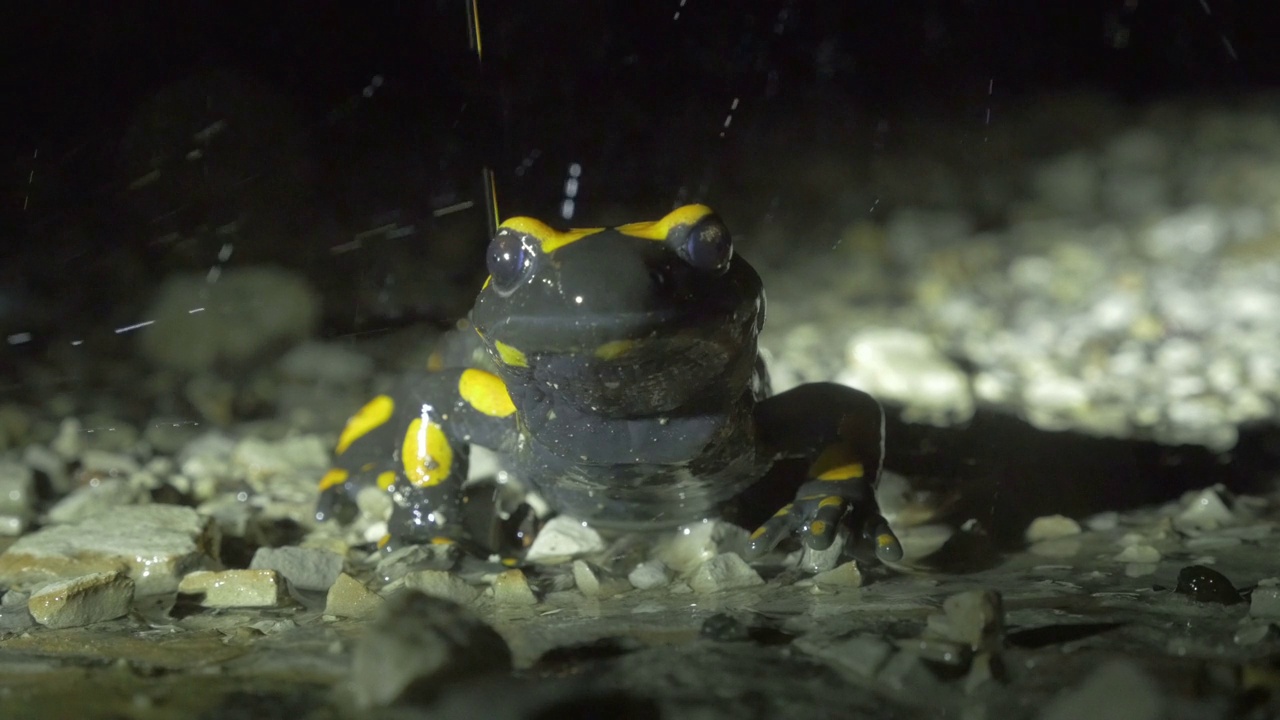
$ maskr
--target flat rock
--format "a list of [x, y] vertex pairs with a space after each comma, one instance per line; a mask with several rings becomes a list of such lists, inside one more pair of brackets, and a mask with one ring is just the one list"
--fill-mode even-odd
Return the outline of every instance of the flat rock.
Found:
[[280, 604], [282, 596], [282, 584], [280, 575], [275, 570], [257, 569], [239, 569], [216, 572], [208, 571], [198, 571], [185, 576], [178, 587], [179, 593], [203, 596], [201, 604], [207, 607], [274, 607]]
[[295, 588], [304, 590], [327, 591], [337, 580], [343, 570], [343, 558], [338, 554], [324, 550], [302, 547], [264, 548], [257, 549], [250, 563], [250, 569], [268, 569], [277, 571]]
[[342, 572], [329, 589], [326, 598], [325, 614], [343, 617], [362, 618], [371, 616], [379, 610], [385, 602], [383, 598], [370, 590], [362, 583]]
[[31, 595], [28, 604], [28, 610], [35, 621], [50, 628], [66, 628], [84, 626], [121, 617], [129, 612], [133, 600], [135, 587], [133, 580], [120, 572], [104, 572], [56, 582], [41, 588]]
[[181, 577], [191, 571], [217, 566], [217, 532], [213, 523], [189, 508], [169, 505], [145, 505], [119, 508], [111, 513], [96, 515], [74, 524], [50, 526], [20, 538], [0, 556], [0, 586], [32, 590], [56, 581], [102, 572], [122, 572], [133, 579], [138, 596], [175, 591]]

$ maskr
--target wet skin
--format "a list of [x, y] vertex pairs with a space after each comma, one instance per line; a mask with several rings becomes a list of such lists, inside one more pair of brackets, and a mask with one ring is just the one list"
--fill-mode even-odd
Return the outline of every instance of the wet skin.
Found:
[[725, 517], [754, 529], [746, 553], [758, 557], [791, 535], [812, 549], [826, 549], [848, 529], [851, 547], [868, 549], [882, 561], [900, 560], [902, 549], [878, 510], [873, 493], [883, 455], [883, 413], [872, 396], [834, 383], [812, 383], [772, 396], [756, 343], [765, 315], [764, 293], [758, 273], [734, 251], [728, 230], [708, 207], [691, 204], [657, 221], [604, 228], [557, 231], [531, 218], [512, 218], [500, 226], [488, 249], [489, 275], [468, 318], [475, 333], [453, 344], [460, 359], [472, 345], [482, 348], [492, 371], [436, 360], [434, 371], [406, 378], [395, 392], [374, 398], [349, 421], [338, 442], [335, 466], [321, 481], [320, 520], [349, 504], [359, 489], [373, 485], [390, 493], [395, 504], [384, 546], [429, 542], [473, 544], [459, 520], [470, 445], [480, 444], [501, 454], [514, 475], [537, 491], [553, 509], [606, 530], [669, 529], [709, 517]]

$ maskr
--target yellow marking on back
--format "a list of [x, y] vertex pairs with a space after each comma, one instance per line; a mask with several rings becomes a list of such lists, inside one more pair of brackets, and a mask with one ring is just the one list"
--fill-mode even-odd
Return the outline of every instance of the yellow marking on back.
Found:
[[818, 475], [816, 479], [823, 481], [842, 481], [860, 478], [864, 476], [864, 469], [861, 463], [854, 462], [849, 464], [835, 467]]
[[632, 351], [637, 344], [636, 340], [616, 340], [607, 342], [599, 346], [595, 349], [594, 354], [597, 358], [604, 360], [613, 360], [626, 354]]
[[648, 240], [665, 241], [674, 227], [685, 225], [691, 225], [715, 213], [712, 209], [704, 205], [698, 204], [690, 204], [676, 209], [657, 221], [632, 223], [615, 228], [619, 233]]
[[353, 442], [385, 423], [391, 416], [394, 410], [394, 402], [388, 395], [379, 395], [368, 402], [353, 416], [349, 419], [340, 436], [335, 450], [338, 455], [345, 452]]
[[545, 253], [551, 253], [585, 237], [603, 232], [606, 228], [580, 228], [561, 231], [555, 229], [536, 219], [521, 216], [508, 219], [499, 225], [499, 229], [507, 228], [529, 236], [537, 241], [541, 250]]
[[318, 491], [324, 491], [332, 487], [342, 484], [348, 479], [349, 475], [348, 471], [338, 468], [334, 468], [326, 472], [319, 483]]
[[809, 469], [809, 476], [826, 481], [838, 481], [862, 477], [864, 470], [859, 458], [853, 448], [845, 443], [839, 441], [826, 447], [813, 462]]
[[844, 501], [840, 496], [828, 496], [819, 502], [818, 508], [829, 507], [838, 507], [842, 505]]
[[390, 542], [392, 538], [390, 534], [385, 534], [380, 537], [377, 543], [377, 547], [380, 549], [384, 549]]
[[506, 365], [514, 367], [528, 367], [528, 360], [524, 353], [516, 348], [500, 341], [495, 341], [494, 345], [502, 362]]
[[397, 475], [392, 471], [385, 471], [378, 474], [376, 480], [378, 487], [385, 491], [390, 489], [394, 483]]
[[402, 447], [402, 458], [405, 474], [409, 481], [420, 487], [430, 487], [438, 484], [448, 477], [452, 468], [453, 452], [443, 431], [438, 423], [428, 421], [424, 426], [422, 418], [415, 418], [406, 430]]
[[479, 412], [492, 417], [507, 417], [516, 411], [504, 382], [497, 376], [485, 371], [474, 369], [467, 369], [461, 374], [458, 385], [459, 394], [469, 404]]

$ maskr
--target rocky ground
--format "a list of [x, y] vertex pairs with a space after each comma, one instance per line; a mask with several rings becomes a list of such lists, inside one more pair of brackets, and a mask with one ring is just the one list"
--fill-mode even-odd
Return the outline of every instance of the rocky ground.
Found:
[[[313, 340], [320, 301], [304, 279], [275, 269], [227, 267], [214, 284], [175, 276], [157, 297], [134, 357], [86, 356], [78, 342], [15, 368], [15, 385], [37, 398], [0, 402], [0, 714], [9, 717], [496, 717], [658, 717], [1269, 718], [1280, 714], [1280, 512], [1273, 428], [1280, 395], [1280, 259], [1280, 124], [1267, 101], [1228, 110], [1176, 103], [1142, 110], [1048, 105], [1005, 130], [999, 173], [917, 156], [878, 170], [867, 186], [900, 189], [888, 219], [852, 222], [817, 254], [791, 252], [768, 226], [746, 234], [745, 251], [766, 269], [772, 316], [765, 338], [780, 386], [835, 376], [890, 401], [889, 469], [880, 498], [908, 552], [898, 567], [859, 566], [828, 555], [778, 554], [750, 567], [737, 555], [743, 531], [711, 521], [664, 538], [603, 538], [565, 517], [548, 524], [520, 570], [414, 548], [385, 556], [371, 546], [383, 532], [387, 498], [367, 492], [352, 526], [313, 523], [316, 486], [343, 418], [431, 347], [419, 331], [334, 342]], [[1044, 143], [1045, 128], [1091, 127], [1072, 142]], [[917, 456], [934, 460], [927, 474], [906, 461]]]

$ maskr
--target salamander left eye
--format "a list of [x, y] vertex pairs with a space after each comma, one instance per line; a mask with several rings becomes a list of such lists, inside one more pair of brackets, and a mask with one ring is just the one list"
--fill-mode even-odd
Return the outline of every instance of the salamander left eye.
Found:
[[733, 256], [732, 239], [726, 226], [715, 215], [709, 215], [690, 225], [674, 228], [667, 241], [681, 258], [694, 268], [715, 274], [721, 274], [727, 271]]
[[525, 235], [507, 228], [501, 228], [489, 245], [487, 256], [487, 268], [490, 274], [493, 288], [501, 296], [510, 295], [528, 274], [535, 263], [537, 255], [529, 238]]

